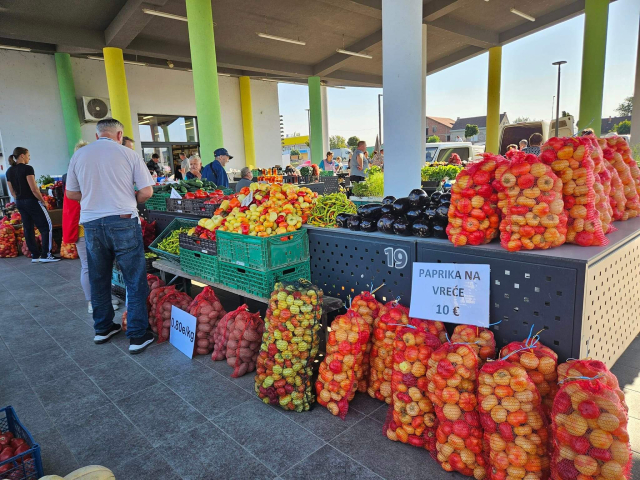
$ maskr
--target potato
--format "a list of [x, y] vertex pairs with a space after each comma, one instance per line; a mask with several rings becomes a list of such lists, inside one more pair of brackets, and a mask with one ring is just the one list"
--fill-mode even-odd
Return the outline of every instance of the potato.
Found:
[[242, 361], [247, 361], [247, 362], [251, 360], [254, 354], [254, 352], [249, 348], [240, 348], [239, 351], [239, 355]]
[[169, 311], [169, 313], [172, 309], [172, 305], [173, 306], [171, 303], [167, 302], [168, 303], [164, 303], [162, 307], [165, 311]]
[[169, 311], [164, 311], [161, 316], [162, 318], [162, 319], [166, 320], [171, 318], [171, 312]]
[[210, 332], [198, 331], [196, 333], [196, 338], [200, 339], [203, 338], [209, 338], [210, 336]]
[[240, 341], [240, 347], [249, 347], [249, 346], [251, 342], [248, 341], [243, 339], [243, 340]]
[[237, 376], [241, 376], [247, 373], [249, 364], [248, 363], [244, 363], [240, 365], [238, 369]]
[[220, 302], [218, 301], [217, 301], [212, 304], [214, 310], [220, 312], [218, 311], [223, 311], [223, 308]]
[[259, 351], [261, 344], [262, 343], [257, 342], [255, 343], [250, 344], [250, 347], [249, 347], [252, 351], [257, 352]]
[[211, 351], [207, 348], [196, 348], [196, 354], [201, 355], [205, 355], [209, 353]]
[[227, 357], [227, 362], [229, 366], [234, 367], [235, 367], [236, 359], [238, 357]]
[[210, 332], [212, 328], [210, 324], [208, 323], [198, 323], [197, 326], [197, 331]]
[[162, 327], [162, 337], [167, 338], [169, 337], [169, 328]]
[[238, 346], [238, 342], [235, 340], [229, 339], [227, 342], [227, 349], [235, 351], [236, 350]]
[[249, 329], [245, 331], [244, 330], [243, 337], [244, 339], [250, 341], [260, 341], [262, 337], [262, 333], [255, 330], [251, 330]]
[[163, 320], [162, 324], [164, 328], [165, 327], [171, 327], [171, 320], [169, 319], [167, 320]]
[[199, 339], [197, 342], [197, 346], [203, 348], [208, 348], [209, 346], [209, 341], [206, 339]]
[[213, 309], [211, 305], [205, 304], [200, 308], [200, 313], [204, 315], [207, 315], [213, 311]]

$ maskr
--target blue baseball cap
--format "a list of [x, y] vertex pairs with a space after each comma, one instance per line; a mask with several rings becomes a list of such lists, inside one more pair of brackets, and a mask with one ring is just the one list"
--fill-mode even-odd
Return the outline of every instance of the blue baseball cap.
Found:
[[233, 156], [229, 155], [228, 151], [224, 148], [219, 148], [214, 151], [214, 157], [216, 157], [224, 155], [229, 156], [229, 160], [233, 158]]

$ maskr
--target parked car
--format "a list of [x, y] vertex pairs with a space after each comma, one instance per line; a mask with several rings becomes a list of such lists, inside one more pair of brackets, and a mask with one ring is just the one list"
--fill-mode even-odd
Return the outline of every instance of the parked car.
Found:
[[439, 162], [448, 163], [449, 159], [454, 152], [459, 155], [462, 162], [477, 160], [482, 153], [484, 153], [484, 145], [475, 145], [470, 142], [443, 142], [439, 143], [426, 143], [426, 163]]

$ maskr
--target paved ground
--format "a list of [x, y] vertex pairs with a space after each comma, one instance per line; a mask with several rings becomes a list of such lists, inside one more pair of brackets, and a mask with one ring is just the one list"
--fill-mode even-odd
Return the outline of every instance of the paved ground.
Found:
[[[306, 413], [290, 413], [262, 404], [253, 393], [253, 374], [232, 380], [226, 362], [212, 362], [208, 356], [191, 361], [168, 344], [154, 345], [138, 357], [127, 354], [128, 343], [122, 334], [108, 344], [97, 346], [92, 343], [93, 332], [79, 283], [79, 260], [47, 265], [33, 264], [21, 256], [16, 259], [0, 259], [0, 406], [12, 405], [41, 446], [45, 473], [63, 475], [81, 466], [98, 463], [114, 470], [117, 480], [220, 479], [404, 479], [454, 479], [463, 477], [442, 471], [425, 451], [387, 440], [381, 433], [387, 407], [363, 394], [357, 395], [344, 422], [320, 407]], [[640, 341], [638, 337], [613, 369], [627, 393], [636, 477], [640, 477]]]

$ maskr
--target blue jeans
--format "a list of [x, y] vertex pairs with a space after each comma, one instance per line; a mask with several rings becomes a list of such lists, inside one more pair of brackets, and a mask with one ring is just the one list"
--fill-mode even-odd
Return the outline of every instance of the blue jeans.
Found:
[[108, 216], [84, 224], [91, 291], [91, 296], [95, 332], [99, 334], [107, 332], [113, 324], [114, 312], [111, 301], [111, 280], [114, 257], [120, 266], [125, 283], [128, 297], [127, 314], [127, 337], [136, 338], [144, 335], [148, 327], [148, 316], [146, 304], [148, 293], [148, 289], [142, 232], [137, 218], [121, 218], [117, 216]]

